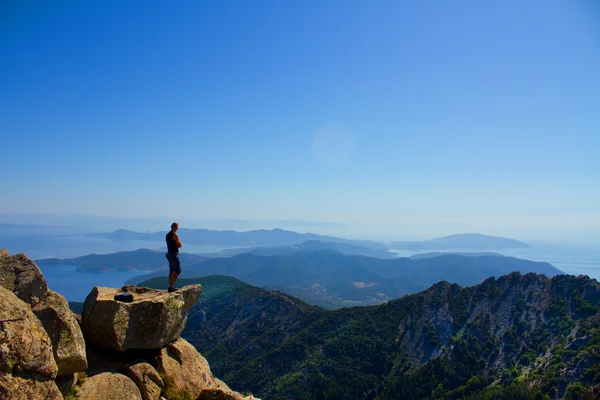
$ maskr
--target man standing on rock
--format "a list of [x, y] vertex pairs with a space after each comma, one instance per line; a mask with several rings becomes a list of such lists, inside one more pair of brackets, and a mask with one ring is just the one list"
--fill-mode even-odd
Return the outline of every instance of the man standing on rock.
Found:
[[166, 257], [169, 262], [169, 285], [168, 292], [172, 292], [176, 290], [174, 286], [175, 282], [180, 274], [181, 273], [181, 269], [179, 257], [179, 249], [183, 246], [177, 234], [178, 226], [178, 222], [173, 222], [171, 226], [171, 230], [166, 236], [167, 250]]

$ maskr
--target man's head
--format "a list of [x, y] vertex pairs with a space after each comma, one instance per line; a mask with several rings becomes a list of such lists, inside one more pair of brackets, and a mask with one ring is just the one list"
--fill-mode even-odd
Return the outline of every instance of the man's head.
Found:
[[178, 229], [178, 224], [177, 222], [173, 222], [171, 226], [171, 230], [172, 232], [176, 232]]

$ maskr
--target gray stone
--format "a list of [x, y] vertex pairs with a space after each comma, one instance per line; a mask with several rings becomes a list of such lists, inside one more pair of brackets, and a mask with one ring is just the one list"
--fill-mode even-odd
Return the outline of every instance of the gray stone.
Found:
[[44, 297], [32, 310], [42, 323], [51, 340], [54, 352], [54, 357], [58, 367], [58, 375], [64, 375], [87, 370], [86, 350], [84, 338], [80, 327], [65, 298], [59, 294], [49, 290]]
[[158, 373], [153, 366], [148, 363], [143, 362], [130, 366], [127, 370], [127, 375], [135, 382], [139, 389], [144, 400], [159, 400], [161, 392], [164, 386], [164, 384]]
[[207, 361], [193, 346], [183, 339], [180, 339], [175, 342], [168, 345], [161, 350], [155, 362], [156, 369], [165, 375], [165, 376], [177, 390], [184, 390], [188, 392], [196, 399], [204, 389], [214, 388], [228, 390], [229, 388], [213, 376]]
[[102, 399], [119, 400], [143, 400], [140, 391], [134, 382], [125, 375], [106, 372], [86, 379], [77, 392], [76, 399], [83, 400], [98, 400]]
[[0, 286], [14, 293], [19, 298], [32, 306], [36, 305], [44, 296], [47, 290], [47, 284], [45, 279], [37, 265], [23, 254], [18, 254], [10, 257], [6, 251], [0, 254]]
[[198, 400], [243, 400], [247, 398], [238, 393], [233, 391], [220, 389], [216, 388], [206, 388], [208, 389], [203, 389], [197, 399]]
[[0, 287], [0, 327], [0, 371], [9, 373], [34, 372], [52, 379], [56, 377], [58, 370], [53, 354], [51, 341], [41, 323], [31, 310], [30, 306], [21, 300], [14, 294], [3, 287]]
[[62, 400], [63, 396], [55, 383], [52, 379], [36, 374], [14, 374], [0, 372], [0, 399], [13, 400]]
[[82, 329], [87, 341], [102, 347], [119, 351], [124, 351], [130, 349], [159, 349], [178, 339], [185, 325], [189, 311], [198, 299], [201, 293], [201, 285], [190, 285], [171, 293], [166, 291], [128, 286], [123, 288], [133, 294], [134, 302], [127, 303], [114, 300], [114, 296], [124, 291], [119, 289], [94, 287], [86, 299], [82, 315]]

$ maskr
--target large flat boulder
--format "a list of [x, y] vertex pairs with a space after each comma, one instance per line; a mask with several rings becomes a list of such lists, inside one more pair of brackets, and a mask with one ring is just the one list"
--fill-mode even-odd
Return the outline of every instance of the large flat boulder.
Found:
[[86, 348], [83, 334], [74, 314], [70, 309], [67, 300], [58, 293], [48, 290], [44, 297], [32, 310], [42, 323], [51, 340], [54, 352], [54, 357], [58, 367], [58, 375], [64, 375], [87, 370]]
[[0, 286], [14, 293], [19, 298], [32, 306], [36, 305], [44, 296], [47, 290], [47, 284], [45, 278], [35, 263], [23, 254], [19, 254], [9, 257], [8, 252], [4, 251], [0, 253]]
[[175, 342], [168, 345], [161, 350], [155, 361], [154, 365], [159, 372], [164, 374], [166, 378], [173, 386], [179, 390], [184, 390], [190, 393], [195, 400], [203, 390], [212, 388], [217, 389], [229, 390], [229, 388], [213, 376], [207, 361], [193, 346], [183, 339], [180, 339]]
[[14, 374], [26, 372], [34, 373], [54, 379], [57, 375], [58, 368], [54, 359], [51, 341], [41, 323], [31, 310], [30, 306], [21, 300], [12, 292], [0, 286], [0, 344], [0, 371]]
[[63, 396], [55, 383], [52, 379], [35, 374], [19, 374], [15, 375], [8, 373], [0, 372], [0, 399], [7, 400], [11, 399], [28, 400], [62, 400]]
[[143, 400], [159, 400], [164, 384], [158, 373], [153, 366], [146, 362], [142, 362], [131, 366], [127, 370], [127, 374], [137, 385], [141, 393]]
[[86, 379], [77, 392], [76, 399], [83, 400], [99, 400], [103, 399], [118, 400], [143, 400], [140, 392], [137, 386], [131, 379], [124, 375], [116, 373], [112, 373], [106, 372], [87, 379]]
[[[129, 349], [159, 349], [178, 339], [184, 328], [189, 311], [198, 299], [201, 293], [201, 285], [190, 285], [171, 293], [166, 291], [132, 286], [126, 286], [121, 289], [94, 287], [86, 299], [82, 315], [82, 329], [87, 341], [102, 347], [119, 351], [125, 351]], [[128, 303], [114, 300], [114, 296], [124, 292], [132, 293], [134, 301]]]

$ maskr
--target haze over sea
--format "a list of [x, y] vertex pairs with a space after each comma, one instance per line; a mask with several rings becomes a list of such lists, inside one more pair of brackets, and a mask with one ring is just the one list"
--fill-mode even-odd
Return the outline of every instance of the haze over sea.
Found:
[[[105, 238], [84, 236], [87, 230], [80, 228], [53, 228], [41, 227], [22, 229], [0, 227], [0, 247], [6, 247], [12, 254], [23, 252], [33, 259], [54, 257], [59, 258], [71, 258], [91, 254], [106, 254], [143, 248], [154, 250], [164, 250], [164, 243], [156, 241], [117, 241]], [[590, 243], [565, 241], [561, 242], [546, 242], [534, 241], [528, 243], [532, 247], [523, 249], [490, 249], [490, 251], [507, 256], [550, 263], [565, 273], [575, 275], [584, 274], [600, 281], [600, 248]], [[78, 272], [74, 265], [59, 265], [41, 267], [51, 289], [63, 294], [69, 301], [83, 301], [93, 286], [119, 286], [134, 276], [146, 274], [148, 271], [141, 270], [104, 272], [100, 273]], [[219, 246], [186, 244], [183, 250], [187, 253], [212, 253], [237, 246]], [[423, 251], [390, 249], [401, 257], [408, 257], [413, 255], [432, 252], [432, 249]], [[481, 250], [438, 249], [434, 252], [480, 252]]]

